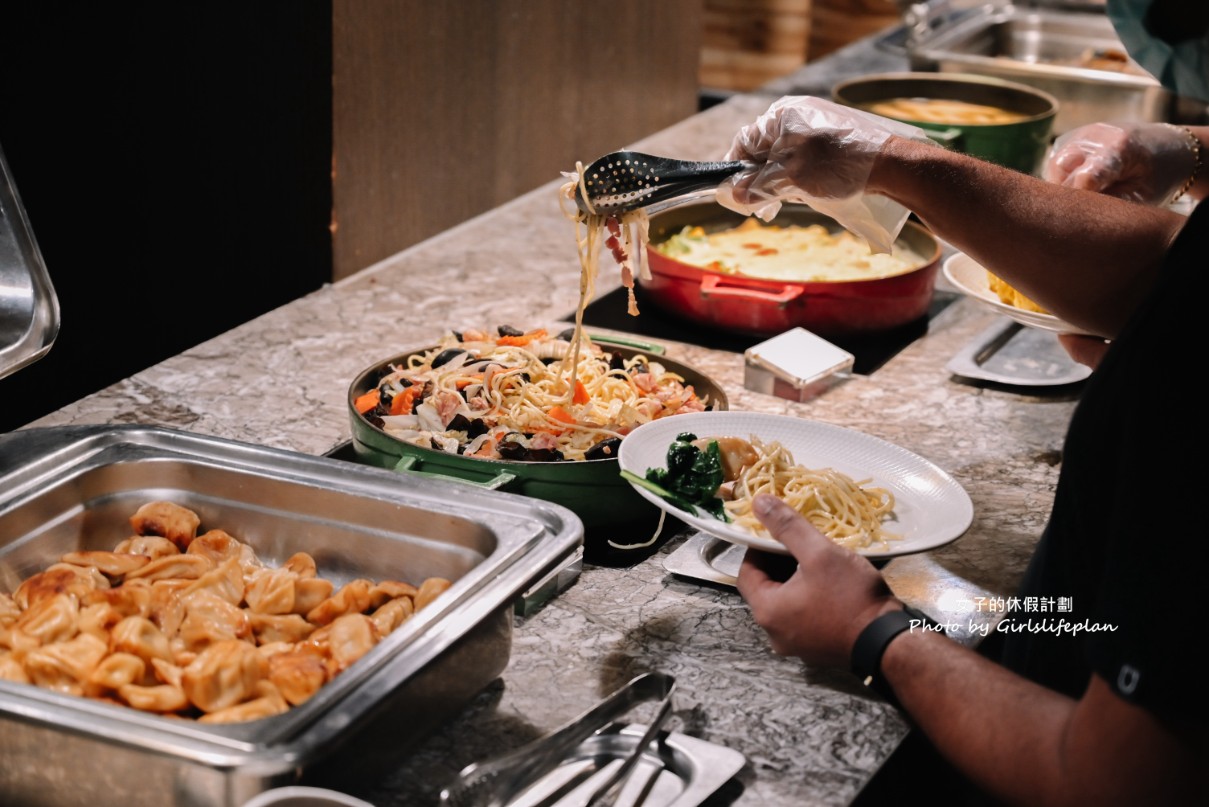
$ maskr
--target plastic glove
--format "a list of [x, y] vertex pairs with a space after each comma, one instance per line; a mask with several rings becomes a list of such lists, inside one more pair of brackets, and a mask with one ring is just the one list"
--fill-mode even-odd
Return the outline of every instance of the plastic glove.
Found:
[[1066, 186], [1090, 190], [1145, 204], [1158, 205], [1169, 203], [1191, 175], [1196, 165], [1188, 134], [1183, 128], [1161, 123], [1094, 123], [1079, 127], [1059, 137], [1052, 147], [1043, 170], [1045, 180]]
[[736, 134], [726, 159], [755, 162], [757, 167], [736, 173], [718, 188], [717, 202], [737, 212], [771, 221], [785, 201], [806, 204], [864, 238], [875, 252], [888, 253], [910, 212], [901, 205], [885, 197], [863, 193], [875, 159], [883, 144], [893, 135], [929, 142], [922, 129], [812, 96], [786, 96], [773, 103], [764, 114]]

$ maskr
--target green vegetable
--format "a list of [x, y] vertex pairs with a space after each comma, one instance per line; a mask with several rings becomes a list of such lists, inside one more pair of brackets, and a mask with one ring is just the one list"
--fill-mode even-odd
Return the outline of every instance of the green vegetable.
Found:
[[694, 227], [690, 225], [684, 227], [680, 232], [673, 235], [664, 242], [654, 245], [656, 250], [670, 257], [679, 257], [689, 254], [693, 249], [693, 245], [700, 245], [707, 242], [707, 237], [702, 231], [697, 230], [700, 234], [694, 235]]
[[698, 438], [692, 433], [680, 433], [669, 446], [667, 453], [667, 468], [649, 468], [644, 478], [627, 471], [621, 471], [624, 478], [653, 492], [689, 513], [700, 509], [723, 521], [729, 521], [721, 499], [715, 495], [724, 480], [721, 454], [717, 441], [710, 441], [704, 451], [692, 444]]

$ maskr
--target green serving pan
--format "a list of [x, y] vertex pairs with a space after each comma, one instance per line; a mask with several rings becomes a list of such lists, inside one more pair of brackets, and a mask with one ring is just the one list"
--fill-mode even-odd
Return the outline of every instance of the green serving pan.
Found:
[[[431, 351], [432, 345], [376, 363], [358, 374], [348, 390], [348, 406], [351, 422], [351, 443], [359, 462], [402, 472], [442, 477], [550, 501], [566, 506], [580, 517], [585, 526], [585, 555], [591, 559], [593, 550], [612, 544], [640, 544], [649, 540], [660, 510], [644, 499], [621, 477], [617, 458], [555, 462], [533, 462], [467, 457], [409, 443], [387, 433], [356, 410], [355, 399], [373, 388], [390, 366], [406, 363], [409, 356]], [[592, 340], [609, 351], [630, 358], [643, 352], [690, 383], [706, 404], [716, 410], [728, 409], [727, 395], [715, 381], [691, 367], [660, 355], [663, 346], [634, 342], [613, 344], [608, 337], [594, 335]]]
[[901, 98], [945, 99], [992, 106], [1024, 115], [1024, 119], [1006, 124], [944, 124], [900, 118], [895, 119], [923, 128], [931, 139], [948, 148], [990, 161], [1025, 173], [1034, 174], [1039, 172], [1051, 141], [1053, 125], [1060, 104], [1055, 97], [1034, 87], [990, 77], [919, 72], [873, 74], [843, 81], [833, 87], [832, 96], [837, 103], [864, 109], [869, 104]]

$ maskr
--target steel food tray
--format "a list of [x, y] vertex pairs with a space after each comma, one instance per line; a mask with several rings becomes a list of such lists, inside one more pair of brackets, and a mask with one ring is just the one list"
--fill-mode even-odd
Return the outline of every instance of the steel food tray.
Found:
[[1074, 384], [1085, 380], [1091, 373], [1091, 368], [1076, 362], [1065, 351], [1054, 332], [1029, 327], [1005, 317], [1000, 317], [947, 363], [946, 369], [962, 378], [1021, 387], [1048, 387]]
[[60, 323], [58, 300], [4, 156], [0, 149], [0, 379], [38, 360], [50, 350], [58, 334]]
[[1082, 58], [1086, 53], [1124, 52], [1124, 47], [1104, 12], [1030, 8], [1007, 4], [946, 16], [943, 7], [938, 7], [939, 21], [920, 27], [927, 32], [906, 41], [911, 69], [976, 74], [1027, 84], [1057, 97], [1060, 104], [1053, 128], [1056, 136], [1084, 124], [1107, 120], [1169, 121], [1183, 117], [1180, 101], [1130, 60], [1123, 71], [1092, 68]]
[[705, 532], [697, 531], [664, 559], [663, 564], [666, 571], [679, 576], [723, 586], [734, 587], [741, 564], [747, 547], [721, 540]]
[[261, 791], [294, 782], [352, 742], [360, 730], [400, 715], [407, 729], [391, 737], [398, 746], [419, 738], [446, 720], [505, 669], [511, 649], [513, 599], [576, 552], [582, 542], [582, 521], [559, 505], [445, 480], [411, 479], [377, 468], [159, 428], [98, 426], [22, 430], [0, 437], [0, 588], [11, 592], [17, 583], [75, 549], [110, 549], [130, 532], [128, 517], [148, 499], [168, 499], [194, 509], [203, 520], [250, 544], [265, 562], [279, 564], [298, 550], [312, 554], [322, 574], [338, 586], [358, 576], [417, 583], [431, 575], [451, 579], [454, 585], [303, 704], [282, 715], [238, 724], [210, 725], [163, 717], [19, 683], [0, 681], [0, 802], [28, 807], [75, 805], [94, 807], [237, 807]]

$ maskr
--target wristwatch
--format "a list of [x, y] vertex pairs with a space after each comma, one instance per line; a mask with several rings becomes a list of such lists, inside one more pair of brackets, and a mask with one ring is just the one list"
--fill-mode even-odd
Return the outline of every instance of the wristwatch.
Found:
[[890, 642], [902, 632], [912, 629], [938, 630], [940, 624], [915, 608], [905, 606], [900, 610], [891, 611], [877, 617], [862, 630], [853, 647], [851, 659], [852, 670], [863, 683], [889, 701], [897, 705], [897, 701], [891, 688], [881, 676], [880, 666], [883, 655]]

